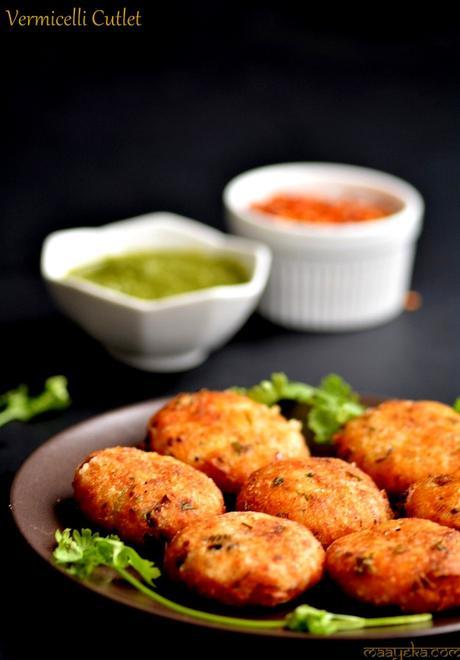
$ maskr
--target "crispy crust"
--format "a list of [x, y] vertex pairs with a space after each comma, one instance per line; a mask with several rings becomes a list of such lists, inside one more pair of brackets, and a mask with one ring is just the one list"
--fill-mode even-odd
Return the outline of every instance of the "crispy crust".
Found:
[[325, 552], [311, 533], [299, 524], [259, 513], [234, 512], [201, 520], [186, 527], [169, 543], [166, 550], [164, 567], [171, 578], [182, 581], [189, 587], [204, 596], [226, 604], [239, 606], [252, 605], [272, 606], [291, 600], [318, 582], [322, 577]]
[[415, 484], [410, 488], [405, 505], [407, 516], [428, 519], [451, 528], [460, 530], [460, 471], [447, 475], [439, 475], [435, 477], [431, 477]]
[[413, 483], [434, 475], [452, 472], [460, 468], [460, 415], [448, 406], [437, 402], [393, 400], [385, 402], [346, 424], [334, 439], [340, 457], [355, 463], [372, 477], [379, 487], [385, 488], [391, 494], [401, 496]]
[[460, 533], [427, 520], [411, 518], [385, 522], [378, 526], [340, 538], [328, 548], [326, 558], [327, 571], [349, 596], [376, 605], [396, 605], [408, 612], [434, 612], [460, 606]]
[[255, 470], [275, 460], [292, 457], [307, 457], [309, 453], [301, 429], [300, 423], [296, 420], [287, 420], [279, 414], [277, 406], [270, 408], [231, 391], [219, 392], [204, 390], [193, 394], [180, 394], [174, 398], [152, 417], [149, 424], [150, 447], [161, 454], [173, 456], [207, 474], [226, 492], [236, 493], [250, 474]]
[[385, 492], [378, 489], [370, 477], [355, 466], [339, 459], [331, 458], [311, 458], [305, 459], [291, 459], [270, 464], [253, 473], [245, 483], [238, 496], [237, 509], [244, 511], [259, 511], [296, 521], [311, 530], [325, 547], [341, 536], [383, 522], [393, 516]]
[[212, 480], [196, 470], [172, 458], [130, 447], [116, 447], [92, 452], [77, 469], [73, 483], [75, 498], [86, 517], [100, 527], [118, 532], [126, 540], [141, 543], [148, 537], [169, 539], [187, 524], [203, 516], [219, 514], [225, 510], [222, 494]]

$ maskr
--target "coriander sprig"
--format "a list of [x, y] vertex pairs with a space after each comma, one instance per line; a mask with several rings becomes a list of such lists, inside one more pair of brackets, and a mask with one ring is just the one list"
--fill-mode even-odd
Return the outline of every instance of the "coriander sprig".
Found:
[[460, 397], [458, 397], [454, 403], [453, 407], [456, 412], [460, 413]]
[[12, 421], [28, 421], [32, 418], [45, 412], [66, 408], [70, 405], [71, 401], [67, 388], [67, 379], [63, 376], [53, 376], [46, 380], [43, 392], [37, 396], [33, 397], [29, 395], [28, 387], [21, 384], [18, 388], [11, 390], [0, 396], [0, 427]]
[[161, 572], [151, 561], [141, 557], [135, 550], [122, 542], [118, 536], [112, 535], [104, 537], [88, 529], [76, 530], [65, 529], [64, 531], [57, 530], [55, 535], [57, 546], [52, 554], [57, 564], [76, 577], [83, 580], [90, 579], [95, 569], [99, 566], [109, 567], [132, 586], [152, 600], [176, 612], [193, 618], [226, 626], [250, 629], [279, 629], [286, 628], [293, 631], [308, 632], [319, 635], [328, 635], [338, 631], [351, 630], [359, 628], [421, 623], [432, 620], [431, 614], [406, 615], [393, 617], [367, 618], [332, 613], [302, 604], [286, 617], [282, 619], [255, 620], [214, 614], [181, 605], [163, 596], [156, 591], [154, 580], [160, 576]]
[[271, 406], [283, 400], [293, 401], [308, 406], [309, 409], [304, 423], [313, 434], [313, 440], [318, 444], [330, 444], [333, 436], [348, 420], [363, 414], [365, 408], [359, 401], [359, 397], [341, 377], [335, 374], [331, 374], [322, 379], [320, 385], [316, 387], [300, 382], [290, 381], [284, 373], [272, 373], [270, 380], [264, 380], [249, 389], [241, 388], [236, 388], [237, 391], [260, 403]]

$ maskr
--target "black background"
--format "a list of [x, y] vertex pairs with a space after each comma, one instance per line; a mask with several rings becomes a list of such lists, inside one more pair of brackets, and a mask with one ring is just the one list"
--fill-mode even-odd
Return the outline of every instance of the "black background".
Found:
[[[276, 369], [287, 371], [291, 377], [313, 382], [332, 370], [341, 374], [361, 391], [405, 397], [423, 397], [451, 401], [460, 393], [459, 346], [460, 101], [458, 27], [450, 16], [413, 17], [404, 23], [390, 5], [364, 13], [338, 15], [328, 6], [321, 17], [306, 4], [300, 11], [294, 3], [169, 2], [141, 7], [146, 25], [140, 30], [96, 31], [9, 31], [0, 13], [0, 46], [2, 59], [0, 221], [1, 392], [24, 381], [37, 389], [48, 375], [60, 372], [68, 376], [74, 404], [67, 412], [25, 424], [12, 424], [0, 430], [2, 481], [3, 601], [7, 606], [1, 622], [0, 651], [9, 658], [119, 655], [123, 648], [144, 656], [158, 654], [160, 643], [175, 654], [184, 642], [196, 653], [220, 654], [224, 637], [161, 624], [78, 593], [49, 572], [23, 547], [15, 532], [7, 509], [10, 478], [27, 455], [50, 435], [74, 422], [111, 407], [182, 390], [254, 383]], [[288, 332], [255, 316], [228, 345], [191, 373], [171, 375], [144, 374], [114, 362], [103, 349], [55, 311], [39, 278], [39, 253], [44, 236], [58, 228], [98, 224], [154, 210], [171, 210], [223, 228], [221, 190], [230, 177], [253, 166], [296, 160], [340, 161], [383, 169], [407, 179], [420, 190], [426, 201], [426, 222], [416, 262], [414, 287], [423, 294], [423, 309], [372, 331], [333, 335]], [[224, 649], [283, 654], [287, 648], [226, 635]], [[360, 658], [359, 648], [337, 647], [325, 641], [331, 654]], [[292, 652], [306, 653], [305, 641]]]

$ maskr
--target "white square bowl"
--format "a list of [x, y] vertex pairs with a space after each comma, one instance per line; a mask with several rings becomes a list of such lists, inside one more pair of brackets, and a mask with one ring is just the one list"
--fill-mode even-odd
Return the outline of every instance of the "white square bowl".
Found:
[[[41, 272], [57, 305], [72, 319], [103, 344], [111, 354], [129, 365], [148, 371], [180, 371], [199, 365], [207, 358], [210, 352], [227, 342], [244, 323], [257, 305], [267, 282], [271, 260], [270, 252], [265, 246], [250, 240], [229, 236], [198, 222], [173, 214], [161, 212], [149, 214], [96, 228], [78, 228], [53, 232], [44, 242], [41, 259]], [[69, 271], [107, 256], [122, 254], [127, 252], [162, 248], [169, 249], [195, 249], [236, 258], [249, 272], [249, 280], [243, 284], [214, 287], [151, 301], [139, 299], [85, 280], [67, 278]]]

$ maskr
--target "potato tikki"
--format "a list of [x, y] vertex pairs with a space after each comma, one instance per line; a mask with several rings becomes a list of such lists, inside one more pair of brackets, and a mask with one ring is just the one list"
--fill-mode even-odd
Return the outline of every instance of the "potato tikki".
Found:
[[166, 548], [164, 567], [171, 578], [181, 581], [201, 595], [229, 605], [240, 606], [252, 605], [273, 606], [291, 600], [318, 582], [322, 576], [325, 553], [320, 544], [310, 532], [302, 526], [289, 520], [283, 520], [261, 513], [232, 512], [223, 515], [206, 518], [189, 525], [176, 535]]
[[382, 524], [338, 539], [328, 549], [326, 555], [326, 568], [330, 575], [348, 595], [359, 600], [379, 606], [395, 605], [407, 612], [434, 612], [449, 609], [460, 605], [460, 533], [431, 521], [413, 518], [388, 521]]
[[76, 470], [73, 484], [75, 498], [85, 516], [100, 527], [117, 532], [124, 539], [140, 544], [148, 538], [169, 539], [187, 524], [206, 516], [220, 514], [225, 510], [222, 494], [212, 480], [200, 472], [172, 458], [130, 447], [114, 447], [91, 453]]
[[460, 468], [460, 414], [447, 405], [432, 401], [423, 401], [391, 400], [370, 409], [361, 416], [350, 421], [335, 435], [334, 440], [340, 457], [348, 461], [354, 462], [374, 479], [378, 486], [387, 490], [390, 495], [402, 496], [412, 484], [432, 476], [445, 473], [450, 473]]
[[149, 424], [150, 448], [161, 454], [173, 456], [210, 476], [224, 492], [236, 493], [252, 472], [271, 462], [292, 457], [307, 457], [309, 452], [302, 434], [300, 421], [286, 420], [275, 405], [271, 408], [232, 391], [213, 391], [203, 390], [196, 393], [178, 395], [154, 415]]
[[407, 516], [428, 519], [451, 528], [460, 530], [460, 471], [457, 472], [428, 478], [411, 486], [405, 505]]
[[244, 511], [258, 511], [296, 521], [309, 529], [326, 547], [336, 539], [350, 533], [385, 521], [393, 516], [385, 493], [379, 490], [370, 477], [355, 466], [339, 459], [310, 457], [306, 459], [289, 459], [268, 465], [254, 472], [242, 487], [237, 500], [238, 509]]

